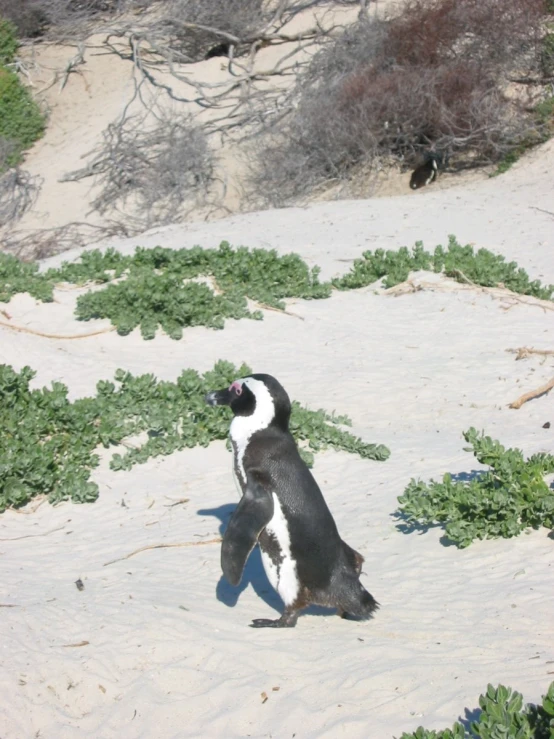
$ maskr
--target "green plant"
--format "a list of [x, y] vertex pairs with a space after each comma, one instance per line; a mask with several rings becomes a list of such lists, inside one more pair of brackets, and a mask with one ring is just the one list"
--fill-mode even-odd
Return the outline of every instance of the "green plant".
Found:
[[13, 62], [18, 48], [18, 42], [16, 36], [16, 28], [11, 22], [0, 17], [0, 65], [5, 65]]
[[4, 253], [0, 253], [0, 302], [9, 302], [13, 295], [20, 293], [27, 292], [38, 300], [45, 302], [53, 302], [54, 282], [46, 279], [39, 272], [39, 264], [24, 262], [11, 255]]
[[[29, 384], [35, 373], [28, 366], [17, 372], [7, 365], [0, 365], [0, 426], [2, 433], [0, 448], [0, 511], [26, 504], [34, 495], [45, 494], [52, 504], [68, 499], [78, 502], [92, 502], [98, 495], [98, 486], [90, 480], [91, 470], [98, 465], [99, 459], [95, 451], [100, 446], [107, 448], [120, 444], [125, 438], [146, 432], [146, 440], [122, 453], [114, 453], [109, 466], [114, 470], [126, 470], [155, 456], [166, 455], [188, 447], [206, 446], [213, 440], [227, 438], [229, 425], [228, 409], [207, 407], [203, 396], [210, 390], [230, 384], [233, 380], [250, 372], [247, 366], [236, 367], [228, 362], [218, 361], [212, 370], [202, 375], [193, 370], [184, 370], [175, 382], [159, 381], [151, 374], [136, 376], [122, 370], [116, 371], [114, 381], [100, 381], [97, 385], [97, 395], [70, 402], [66, 385], [55, 382], [50, 389], [30, 389]], [[299, 443], [306, 442], [308, 448], [303, 450], [310, 462], [310, 453], [329, 447], [346, 450], [369, 459], [386, 460], [391, 452], [383, 445], [366, 444], [337, 425], [347, 423], [349, 419], [303, 408], [294, 402], [291, 429]]]
[[369, 251], [363, 252], [363, 258], [355, 261], [349, 273], [332, 281], [333, 286], [340, 290], [353, 289], [366, 286], [384, 277], [384, 287], [391, 287], [406, 280], [410, 272], [416, 270], [431, 270], [437, 273], [442, 272], [447, 276], [462, 282], [470, 281], [483, 286], [495, 286], [501, 284], [515, 292], [543, 299], [552, 299], [554, 285], [544, 286], [537, 280], [531, 281], [525, 270], [519, 268], [515, 262], [507, 262], [502, 255], [496, 255], [485, 249], [474, 250], [471, 245], [461, 246], [451, 234], [446, 250], [441, 246], [437, 246], [432, 254], [424, 250], [422, 242], [417, 242], [412, 251], [404, 247], [396, 251], [385, 251], [380, 249], [373, 252]]
[[[284, 308], [282, 297], [320, 298], [330, 296], [330, 285], [319, 283], [318, 269], [311, 269], [295, 254], [280, 256], [273, 250], [233, 248], [223, 241], [217, 250], [196, 248], [179, 250], [165, 249], [137, 249], [134, 255], [125, 257], [112, 250], [105, 253], [91, 252], [83, 262], [62, 266], [61, 270], [48, 272], [44, 279], [77, 282], [93, 279], [103, 281], [118, 277], [126, 273], [126, 279], [103, 290], [86, 294], [78, 299], [76, 313], [79, 319], [109, 318], [121, 335], [126, 334], [139, 325], [144, 339], [153, 338], [159, 325], [174, 339], [182, 338], [182, 327], [196, 325], [223, 328], [225, 318], [262, 318], [262, 312], [248, 310], [247, 298], [278, 308]], [[214, 278], [214, 289], [205, 284], [189, 281], [202, 276]]]
[[21, 159], [21, 152], [27, 148], [42, 135], [45, 125], [45, 120], [38, 106], [32, 97], [28, 89], [22, 85], [16, 74], [0, 66], [0, 137], [15, 143], [14, 152], [7, 157], [6, 167], [15, 166]]
[[78, 261], [41, 273], [36, 266], [20, 262], [13, 257], [0, 253], [0, 301], [8, 302], [15, 293], [26, 292], [43, 301], [52, 301], [55, 284], [62, 282], [84, 285], [90, 282], [107, 285], [105, 289], [92, 291], [77, 298], [76, 314], [79, 319], [108, 318], [122, 336], [139, 326], [145, 339], [154, 338], [159, 326], [172, 338], [180, 339], [184, 327], [198, 325], [222, 329], [226, 318], [262, 319], [262, 312], [248, 307], [247, 299], [255, 301], [262, 307], [284, 308], [283, 298], [323, 299], [330, 296], [332, 287], [341, 290], [363, 287], [385, 276], [385, 286], [391, 286], [406, 279], [412, 270], [433, 270], [462, 281], [471, 280], [477, 284], [491, 286], [502, 284], [514, 291], [550, 300], [554, 288], [529, 279], [527, 273], [502, 257], [484, 249], [475, 252], [471, 246], [461, 246], [452, 235], [446, 249], [438, 245], [432, 254], [424, 250], [421, 241], [411, 250], [404, 247], [396, 251], [365, 252], [362, 259], [356, 260], [350, 272], [330, 282], [319, 282], [319, 267], [310, 268], [295, 254], [279, 256], [275, 250], [233, 248], [225, 241], [216, 249], [195, 248], [175, 250], [158, 247], [151, 249], [138, 248], [133, 255], [124, 255], [114, 250], [84, 252]]
[[491, 468], [468, 481], [456, 481], [449, 473], [445, 474], [441, 482], [426, 483], [412, 479], [403, 494], [398, 499], [402, 516], [416, 525], [425, 527], [437, 524], [444, 524], [447, 538], [461, 548], [468, 546], [473, 540], [500, 537], [509, 538], [517, 535], [529, 527], [537, 529], [541, 526], [554, 527], [554, 492], [544, 480], [544, 475], [554, 471], [554, 456], [547, 454], [535, 454], [526, 460], [519, 449], [506, 449], [498, 442], [471, 428], [462, 436], [472, 446], [465, 451], [472, 451], [479, 462]]
[[496, 689], [489, 683], [486, 693], [479, 698], [481, 713], [477, 721], [473, 721], [468, 731], [460, 722], [456, 722], [451, 730], [430, 731], [420, 727], [413, 733], [403, 733], [400, 739], [468, 739], [476, 737], [480, 739], [552, 739], [554, 735], [554, 682], [552, 682], [543, 698], [542, 705], [524, 704], [522, 694], [500, 684]]

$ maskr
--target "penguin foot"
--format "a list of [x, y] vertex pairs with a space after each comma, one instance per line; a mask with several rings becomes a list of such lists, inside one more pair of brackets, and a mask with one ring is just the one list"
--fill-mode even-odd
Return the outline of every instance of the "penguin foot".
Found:
[[285, 612], [280, 618], [275, 620], [262, 618], [258, 619], [254, 619], [250, 625], [253, 628], [264, 628], [268, 627], [273, 628], [293, 628], [296, 624], [298, 616], [297, 613]]

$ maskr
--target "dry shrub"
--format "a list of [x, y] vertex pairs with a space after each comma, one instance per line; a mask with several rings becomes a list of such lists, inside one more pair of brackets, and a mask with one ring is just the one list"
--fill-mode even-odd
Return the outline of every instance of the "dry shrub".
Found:
[[0, 228], [11, 224], [20, 219], [27, 210], [34, 204], [40, 190], [40, 179], [19, 168], [13, 168], [0, 175]]
[[92, 174], [97, 175], [100, 192], [91, 205], [98, 213], [120, 212], [124, 218], [133, 221], [135, 229], [178, 221], [184, 208], [191, 205], [204, 194], [212, 176], [213, 166], [212, 156], [203, 130], [191, 122], [189, 115], [165, 111], [158, 114], [153, 122], [144, 116], [131, 117], [110, 125], [104, 134], [103, 141], [91, 162], [83, 171], [67, 175], [64, 179], [77, 179]]
[[5, 231], [2, 235], [2, 251], [12, 254], [25, 261], [31, 261], [43, 259], [78, 247], [82, 247], [97, 243], [113, 237], [126, 238], [133, 234], [128, 231], [119, 223], [107, 223], [101, 226], [80, 222], [71, 222], [62, 226], [45, 229], [13, 229]]
[[404, 66], [434, 66], [462, 58], [485, 65], [504, 64], [515, 56], [532, 48], [540, 36], [540, 22], [546, 11], [546, 0], [407, 0], [400, 15], [392, 20], [389, 26], [386, 53], [398, 64]]
[[546, 7], [545, 0], [408, 0], [397, 17], [364, 19], [335, 42], [316, 54], [308, 70], [298, 78], [294, 108], [287, 121], [271, 128], [257, 141], [258, 155], [253, 178], [254, 198], [277, 205], [289, 202], [323, 183], [346, 179], [354, 166], [362, 164], [375, 168], [390, 158], [412, 166], [425, 151], [441, 152], [458, 168], [495, 162], [526, 141], [540, 141], [542, 125], [520, 96], [507, 95], [507, 77], [514, 73], [529, 75], [541, 69], [541, 23]]
[[145, 4], [140, 0], [0, 0], [0, 15], [12, 21], [16, 27], [20, 38], [32, 38], [47, 35], [61, 39], [72, 38], [74, 34], [88, 33], [90, 29], [89, 24], [100, 16], [108, 18], [123, 12], [136, 5]]
[[[226, 44], [235, 38], [244, 39], [255, 33], [268, 17], [262, 0], [227, 0], [223, 2], [214, 2], [206, 0], [169, 0], [163, 7], [164, 26], [168, 34], [169, 47], [186, 61], [196, 61], [204, 58], [214, 46]], [[235, 56], [243, 50], [235, 48]]]

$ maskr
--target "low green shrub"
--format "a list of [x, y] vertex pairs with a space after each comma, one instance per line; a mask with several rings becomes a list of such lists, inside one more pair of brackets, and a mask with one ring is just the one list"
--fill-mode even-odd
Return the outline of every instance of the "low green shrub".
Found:
[[400, 506], [400, 516], [419, 527], [426, 527], [437, 524], [445, 525], [446, 537], [460, 548], [467, 547], [473, 540], [500, 537], [508, 538], [518, 535], [527, 528], [554, 527], [554, 492], [544, 480], [544, 475], [554, 472], [554, 455], [536, 454], [526, 460], [519, 449], [506, 449], [498, 442], [471, 428], [462, 436], [472, 446], [465, 451], [472, 451], [479, 462], [491, 468], [467, 481], [456, 481], [447, 472], [440, 483], [432, 480], [429, 484], [412, 479], [403, 494], [398, 499]]
[[340, 290], [354, 289], [367, 286], [384, 277], [384, 287], [391, 287], [407, 279], [411, 271], [428, 270], [444, 274], [461, 282], [468, 280], [482, 286], [496, 286], [500, 284], [515, 292], [545, 299], [551, 299], [554, 292], [554, 285], [544, 286], [537, 280], [531, 281], [525, 270], [519, 268], [515, 262], [506, 262], [505, 257], [493, 253], [486, 249], [474, 250], [471, 245], [462, 246], [451, 234], [446, 250], [441, 246], [437, 246], [432, 254], [424, 250], [422, 242], [417, 242], [413, 250], [403, 247], [397, 251], [385, 251], [380, 249], [373, 252], [369, 251], [363, 252], [363, 258], [355, 261], [349, 273], [332, 281], [333, 286]]
[[5, 65], [13, 62], [18, 48], [18, 42], [16, 36], [16, 28], [11, 22], [0, 17], [0, 65]]
[[[319, 282], [319, 267], [310, 268], [297, 254], [279, 256], [275, 250], [233, 248], [225, 241], [216, 249], [193, 248], [176, 250], [159, 247], [152, 249], [138, 248], [133, 255], [124, 255], [113, 249], [84, 252], [78, 261], [39, 274], [38, 268], [0, 253], [0, 301], [8, 302], [14, 294], [26, 291], [44, 302], [52, 301], [55, 284], [62, 282], [84, 285], [89, 282], [108, 285], [102, 290], [92, 291], [77, 298], [76, 315], [81, 321], [107, 317], [122, 336], [139, 326], [145, 339], [153, 339], [160, 326], [173, 339], [181, 338], [183, 328], [197, 324], [222, 329], [227, 318], [262, 319], [261, 310], [251, 310], [246, 300], [254, 300], [262, 307], [284, 308], [283, 298], [323, 299], [330, 296], [332, 289], [347, 290], [366, 286], [384, 277], [388, 287], [406, 279], [412, 270], [430, 270], [441, 272], [462, 282], [469, 280], [479, 285], [492, 286], [502, 284], [514, 291], [551, 300], [554, 286], [544, 286], [537, 280], [532, 282], [524, 270], [485, 249], [475, 252], [471, 246], [461, 246], [452, 235], [446, 248], [438, 246], [431, 255], [419, 241], [412, 251], [404, 247], [396, 251], [365, 252], [362, 259], [357, 259], [349, 273], [330, 282]], [[209, 278], [210, 286], [203, 284], [200, 278]]]
[[14, 144], [14, 151], [7, 158], [5, 168], [14, 166], [20, 162], [22, 152], [38, 139], [43, 134], [45, 126], [45, 118], [27, 88], [23, 86], [16, 74], [0, 66], [0, 137]]
[[[229, 409], [207, 407], [203, 397], [208, 391], [228, 385], [236, 378], [251, 373], [247, 366], [236, 367], [228, 362], [218, 361], [212, 370], [202, 375], [191, 369], [184, 370], [175, 382], [159, 381], [151, 374], [136, 376], [122, 370], [116, 372], [114, 381], [100, 381], [97, 385], [97, 395], [70, 402], [66, 385], [55, 381], [50, 389], [30, 389], [29, 384], [35, 374], [28, 366], [17, 372], [7, 365], [0, 365], [0, 427], [3, 433], [0, 448], [0, 511], [23, 505], [36, 495], [44, 494], [52, 504], [68, 499], [78, 502], [91, 502], [98, 497], [98, 486], [90, 480], [91, 470], [98, 465], [99, 458], [95, 451], [100, 446], [107, 448], [119, 444], [127, 437], [147, 431], [147, 440], [122, 454], [116, 452], [109, 463], [113, 470], [126, 470], [155, 456], [166, 455], [188, 447], [207, 446], [212, 440], [228, 438]], [[310, 463], [311, 453], [330, 447], [348, 451], [369, 459], [386, 460], [390, 453], [385, 446], [365, 443], [339, 426], [349, 420], [320, 411], [311, 411], [294, 402], [290, 428], [297, 441], [307, 443], [303, 453]]]
[[486, 693], [479, 698], [480, 714], [478, 720], [472, 722], [468, 730], [459, 722], [455, 723], [452, 729], [433, 731], [419, 727], [414, 733], [403, 733], [400, 739], [550, 739], [554, 736], [554, 682], [552, 682], [543, 698], [542, 704], [523, 704], [522, 694], [500, 684], [496, 689], [489, 683]]
[[[295, 254], [280, 256], [273, 250], [233, 248], [226, 242], [222, 242], [217, 250], [196, 248], [176, 250], [162, 248], [138, 249], [133, 256], [123, 256], [112, 250], [102, 254], [97, 251], [89, 252], [79, 263], [64, 265], [61, 269], [46, 273], [45, 279], [52, 284], [56, 280], [75, 282], [94, 280], [104, 282], [125, 274], [125, 279], [102, 290], [89, 293], [78, 298], [76, 312], [78, 319], [109, 318], [122, 336], [139, 326], [144, 339], [153, 339], [159, 326], [172, 338], [181, 339], [183, 326], [201, 325], [222, 329], [226, 318], [262, 318], [262, 312], [248, 309], [247, 298], [275, 308], [285, 308], [282, 299], [288, 297], [321, 298], [330, 296], [331, 286], [319, 282], [317, 268], [311, 269]], [[215, 290], [205, 284], [185, 281], [204, 276], [213, 277]]]

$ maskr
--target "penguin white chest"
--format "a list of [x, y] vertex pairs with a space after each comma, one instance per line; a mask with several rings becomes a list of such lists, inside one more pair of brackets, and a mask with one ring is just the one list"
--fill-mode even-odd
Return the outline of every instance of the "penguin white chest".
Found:
[[277, 495], [273, 492], [274, 514], [271, 520], [267, 525], [265, 531], [277, 544], [280, 551], [278, 556], [274, 557], [261, 549], [262, 560], [265, 571], [271, 584], [279, 594], [287, 606], [296, 601], [299, 591], [299, 584], [296, 563], [292, 556], [290, 534], [287, 521], [285, 517]]

